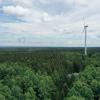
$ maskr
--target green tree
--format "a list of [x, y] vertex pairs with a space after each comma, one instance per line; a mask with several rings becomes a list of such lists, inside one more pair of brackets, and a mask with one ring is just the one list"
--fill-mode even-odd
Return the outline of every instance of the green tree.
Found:
[[27, 93], [26, 91], [24, 97], [25, 99], [26, 100], [36, 100], [36, 97], [34, 89], [31, 87], [29, 89], [28, 87]]
[[4, 95], [0, 94], [0, 100], [6, 100]]
[[85, 98], [85, 100], [93, 100], [93, 98], [94, 96], [92, 91], [90, 87], [89, 89], [89, 86], [85, 83], [80, 81], [76, 81], [78, 82], [74, 83], [74, 85], [68, 94], [68, 97], [75, 95], [76, 96], [80, 96]]
[[73, 96], [69, 97], [64, 99], [65, 100], [87, 100], [85, 98], [78, 96]]

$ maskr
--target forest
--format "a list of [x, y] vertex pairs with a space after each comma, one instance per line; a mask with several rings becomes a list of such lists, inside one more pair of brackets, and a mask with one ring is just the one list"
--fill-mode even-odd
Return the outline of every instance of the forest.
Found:
[[0, 52], [0, 100], [100, 100], [100, 52], [100, 48], [90, 49], [88, 54], [86, 57], [84, 54], [84, 50], [81, 48], [76, 49], [72, 48], [69, 49], [65, 48], [46, 48], [41, 49], [39, 48], [34, 50], [32, 49], [27, 50], [21, 49], [17, 49], [16, 51], [15, 47], [12, 51], [9, 49], [1, 49]]

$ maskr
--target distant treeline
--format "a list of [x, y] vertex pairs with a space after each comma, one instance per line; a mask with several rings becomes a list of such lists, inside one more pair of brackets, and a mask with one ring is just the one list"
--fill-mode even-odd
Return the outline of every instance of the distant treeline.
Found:
[[[84, 52], [84, 47], [0, 47], [0, 51], [10, 51], [8, 52], [12, 51], [16, 52], [15, 51], [19, 52], [17, 51], [22, 52], [26, 52], [39, 51], [71, 51], [75, 52], [76, 51], [80, 52]], [[100, 52], [100, 47], [88, 47], [89, 52]]]

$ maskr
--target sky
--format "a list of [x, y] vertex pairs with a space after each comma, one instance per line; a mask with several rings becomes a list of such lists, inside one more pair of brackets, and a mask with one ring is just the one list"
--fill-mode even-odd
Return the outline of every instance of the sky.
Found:
[[27, 46], [40, 47], [44, 46], [55, 47], [80, 47], [84, 46], [84, 31], [83, 33], [84, 23], [85, 23], [89, 26], [87, 30], [87, 45], [90, 46], [100, 46], [100, 0], [0, 0], [0, 46]]

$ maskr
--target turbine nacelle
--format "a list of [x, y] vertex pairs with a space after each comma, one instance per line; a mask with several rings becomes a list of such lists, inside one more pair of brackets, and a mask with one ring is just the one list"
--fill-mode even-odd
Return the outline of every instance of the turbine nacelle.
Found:
[[87, 28], [88, 26], [89, 25], [84, 25], [84, 28]]

